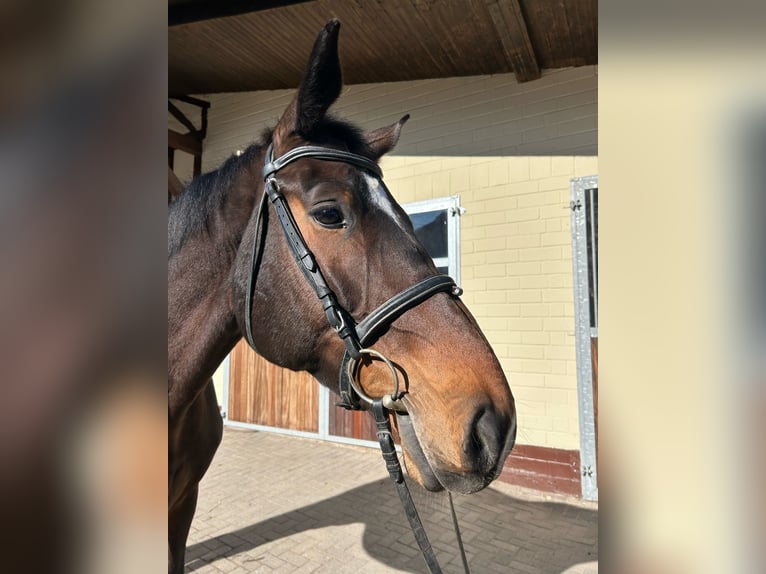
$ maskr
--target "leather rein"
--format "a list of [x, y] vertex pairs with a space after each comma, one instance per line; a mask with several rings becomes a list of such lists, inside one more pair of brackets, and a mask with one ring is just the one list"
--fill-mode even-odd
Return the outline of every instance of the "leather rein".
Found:
[[[337, 405], [350, 410], [371, 410], [375, 419], [381, 451], [391, 478], [396, 486], [406, 514], [424, 558], [432, 574], [438, 574], [442, 572], [418, 515], [405, 481], [395, 449], [388, 411], [395, 411], [400, 421], [410, 425], [406, 406], [401, 399], [408, 391], [400, 389], [397, 371], [392, 362], [383, 354], [370, 347], [393, 322], [409, 310], [419, 305], [438, 293], [447, 293], [454, 297], [460, 296], [462, 291], [449, 276], [440, 274], [426, 278], [390, 298], [358, 323], [338, 301], [337, 296], [327, 283], [315, 258], [304, 239], [276, 179], [277, 171], [302, 157], [351, 164], [372, 174], [382, 182], [382, 173], [377, 163], [363, 156], [344, 151], [316, 146], [299, 146], [274, 159], [272, 143], [265, 152], [267, 160], [262, 169], [265, 189], [257, 211], [245, 304], [245, 337], [249, 345], [257, 352], [252, 333], [252, 297], [258, 270], [258, 243], [260, 222], [267, 209], [267, 199], [273, 205], [291, 252], [299, 268], [319, 299], [329, 324], [344, 344], [345, 349], [339, 372], [339, 392], [342, 400]], [[357, 382], [359, 363], [364, 357], [382, 360], [390, 371], [394, 383], [392, 392], [376, 399], [367, 395]], [[451, 496], [449, 497], [457, 540], [466, 573], [468, 568]]]

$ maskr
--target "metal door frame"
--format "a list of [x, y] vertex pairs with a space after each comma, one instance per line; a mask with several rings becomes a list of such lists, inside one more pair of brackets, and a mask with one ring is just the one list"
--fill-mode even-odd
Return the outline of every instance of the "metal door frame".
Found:
[[594, 310], [596, 328], [590, 328], [590, 286], [597, 276], [597, 252], [594, 261], [593, 277], [589, 274], [588, 259], [585, 194], [587, 190], [598, 189], [598, 176], [586, 176], [572, 179], [570, 184], [572, 248], [574, 296], [576, 355], [579, 415], [581, 478], [582, 497], [587, 500], [598, 500], [598, 489], [596, 455], [596, 437], [593, 386], [593, 374], [591, 350], [591, 337], [598, 337], [598, 313], [597, 295], [595, 299]]

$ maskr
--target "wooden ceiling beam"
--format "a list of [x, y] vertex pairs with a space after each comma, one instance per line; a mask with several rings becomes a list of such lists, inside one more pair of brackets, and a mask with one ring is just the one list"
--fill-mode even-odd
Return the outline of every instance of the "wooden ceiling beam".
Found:
[[539, 78], [541, 74], [539, 65], [533, 49], [524, 17], [518, 0], [485, 0], [488, 11], [501, 42], [505, 56], [515, 75], [518, 82], [522, 83]]
[[192, 133], [186, 134], [182, 134], [171, 129], [168, 129], [168, 148], [181, 150], [196, 156], [201, 155], [202, 151], [202, 143], [200, 138]]
[[184, 186], [172, 169], [168, 165], [168, 191], [169, 197], [175, 197], [180, 195], [184, 188]]
[[199, 107], [201, 115], [201, 128], [197, 129], [189, 118], [176, 106], [168, 99], [168, 107], [169, 111], [180, 123], [201, 140], [203, 140], [206, 136], [208, 120], [208, 109], [211, 107], [209, 102], [189, 96], [184, 96], [172, 97], [171, 98]]
[[211, 106], [210, 102], [197, 98], [187, 95], [179, 95], [177, 96], [171, 96], [172, 99], [174, 99], [197, 106], [203, 109], [207, 109]]
[[168, 101], [168, 109], [171, 114], [174, 118], [191, 132], [196, 133], [200, 131], [194, 125], [186, 116], [182, 111], [175, 106], [172, 102]]

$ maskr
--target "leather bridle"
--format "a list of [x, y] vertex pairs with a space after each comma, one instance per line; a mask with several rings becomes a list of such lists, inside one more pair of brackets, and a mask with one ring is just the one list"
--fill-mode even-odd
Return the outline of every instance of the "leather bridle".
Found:
[[[369, 347], [374, 343], [393, 322], [405, 313], [439, 293], [447, 293], [454, 297], [460, 296], [462, 291], [449, 276], [439, 274], [426, 278], [390, 298], [358, 323], [338, 301], [337, 296], [327, 283], [315, 258], [304, 239], [276, 179], [277, 172], [287, 165], [302, 158], [310, 158], [353, 165], [373, 175], [382, 183], [382, 173], [377, 163], [363, 156], [344, 151], [317, 146], [302, 146], [294, 148], [274, 160], [272, 143], [266, 150], [267, 160], [262, 169], [265, 189], [257, 211], [249, 275], [245, 300], [245, 337], [250, 346], [257, 351], [252, 334], [252, 299], [255, 281], [258, 273], [258, 242], [260, 222], [267, 208], [266, 198], [273, 205], [291, 252], [298, 266], [320, 301], [328, 322], [346, 347], [339, 372], [339, 392], [342, 400], [336, 405], [352, 410], [371, 409], [375, 419], [380, 446], [390, 476], [396, 485], [412, 529], [431, 572], [435, 574], [441, 572], [406, 485], [396, 453], [389, 418], [389, 410], [396, 411], [398, 416], [407, 418], [407, 408], [401, 399], [407, 391], [400, 390], [397, 369], [385, 355]], [[394, 384], [393, 392], [377, 398], [370, 397], [357, 383], [359, 362], [363, 357], [376, 358], [384, 362], [390, 371]], [[453, 506], [453, 520], [464, 566], [468, 572]]]
[[394, 321], [409, 310], [442, 291], [458, 297], [463, 292], [448, 275], [437, 275], [429, 277], [393, 296], [357, 324], [346, 309], [339, 303], [336, 294], [328, 285], [314, 256], [308, 247], [295, 221], [286, 199], [280, 190], [276, 177], [277, 172], [287, 165], [301, 158], [309, 158], [346, 163], [357, 166], [380, 179], [382, 175], [378, 165], [366, 157], [344, 151], [315, 146], [301, 146], [293, 149], [273, 160], [273, 144], [266, 151], [267, 159], [262, 171], [265, 182], [264, 198], [261, 202], [255, 228], [251, 267], [246, 295], [245, 316], [245, 336], [251, 347], [255, 348], [252, 332], [252, 297], [257, 268], [258, 223], [264, 210], [266, 196], [274, 207], [293, 257], [320, 301], [329, 324], [344, 343], [345, 350], [339, 374], [339, 390], [342, 400], [339, 406], [354, 410], [360, 410], [374, 401], [356, 383], [354, 375], [357, 370], [357, 363], [363, 356], [374, 357], [383, 360], [389, 367], [395, 380], [394, 392], [381, 397], [387, 407], [400, 412], [406, 412], [406, 408], [400, 400], [405, 391], [398, 391], [398, 378], [391, 362], [380, 353], [369, 348]]

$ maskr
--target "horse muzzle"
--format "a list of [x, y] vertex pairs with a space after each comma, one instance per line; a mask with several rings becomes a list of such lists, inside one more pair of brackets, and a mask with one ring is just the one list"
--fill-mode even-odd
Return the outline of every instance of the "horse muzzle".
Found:
[[[408, 474], [429, 491], [440, 491], [446, 489], [452, 492], [470, 494], [481, 490], [490, 484], [502, 471], [503, 465], [515, 442], [516, 430], [515, 410], [510, 417], [498, 413], [490, 406], [477, 409], [465, 430], [459, 464], [445, 462], [435, 453], [438, 449], [431, 448], [419, 437], [413, 418], [408, 414], [396, 413], [397, 426], [402, 442]], [[431, 437], [431, 440], [439, 440], [439, 437]]]

